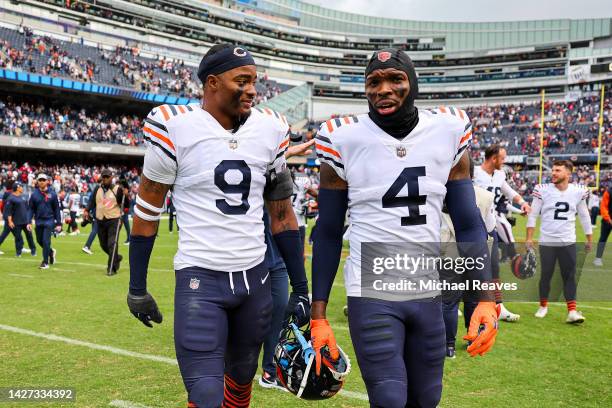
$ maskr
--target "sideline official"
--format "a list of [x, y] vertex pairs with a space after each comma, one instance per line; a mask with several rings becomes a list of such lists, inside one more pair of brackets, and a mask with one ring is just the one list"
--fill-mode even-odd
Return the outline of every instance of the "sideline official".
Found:
[[95, 215], [98, 225], [98, 236], [100, 245], [104, 252], [108, 254], [107, 271], [108, 276], [115, 275], [119, 269], [122, 257], [118, 252], [118, 247], [117, 243], [119, 230], [121, 226], [121, 222], [122, 208], [124, 200], [124, 189], [118, 185], [113, 185], [112, 180], [112, 172], [108, 169], [103, 169], [101, 173], [101, 182], [99, 186], [96, 186], [92, 194], [92, 198], [89, 202], [84, 214], [86, 218], [90, 218], [90, 212], [95, 209]]

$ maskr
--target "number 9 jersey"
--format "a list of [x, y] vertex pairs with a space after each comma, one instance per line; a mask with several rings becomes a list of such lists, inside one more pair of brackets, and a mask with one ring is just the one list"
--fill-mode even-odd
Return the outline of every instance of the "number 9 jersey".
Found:
[[173, 185], [173, 202], [177, 215], [177, 223], [180, 227], [178, 249], [174, 259], [175, 270], [191, 267], [197, 267], [228, 272], [247, 270], [263, 262], [266, 249], [264, 238], [263, 209], [264, 204], [263, 193], [268, 173], [282, 171], [286, 166], [284, 154], [289, 144], [289, 127], [285, 118], [277, 113], [268, 109], [253, 108], [249, 117], [234, 133], [223, 128], [219, 122], [197, 104], [185, 105], [164, 105], [154, 108], [146, 119], [143, 130], [147, 148], [144, 161], [143, 174], [150, 180], [165, 184]]
[[472, 138], [471, 122], [464, 111], [449, 106], [431, 110], [419, 110], [419, 123], [404, 139], [398, 140], [380, 129], [366, 114], [357, 116], [332, 119], [322, 124], [316, 139], [316, 149], [318, 158], [333, 168], [339, 177], [347, 182], [350, 219], [349, 237], [350, 253], [345, 263], [344, 276], [348, 296], [361, 296], [361, 244], [368, 242], [401, 243], [440, 243], [441, 215], [449, 173], [469, 146]]

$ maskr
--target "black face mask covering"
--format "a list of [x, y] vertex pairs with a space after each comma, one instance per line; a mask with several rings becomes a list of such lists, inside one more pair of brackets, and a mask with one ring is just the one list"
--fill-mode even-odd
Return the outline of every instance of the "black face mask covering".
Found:
[[401, 139], [408, 135], [416, 126], [419, 120], [417, 108], [413, 105], [418, 93], [418, 83], [415, 69], [413, 64], [407, 54], [400, 50], [396, 49], [385, 49], [374, 53], [369, 62], [365, 74], [366, 77], [375, 70], [379, 69], [394, 68], [402, 71], [407, 74], [410, 85], [410, 90], [408, 95], [401, 106], [394, 113], [387, 115], [380, 115], [372, 104], [368, 100], [369, 110], [368, 115], [374, 123], [387, 133], [397, 139]]

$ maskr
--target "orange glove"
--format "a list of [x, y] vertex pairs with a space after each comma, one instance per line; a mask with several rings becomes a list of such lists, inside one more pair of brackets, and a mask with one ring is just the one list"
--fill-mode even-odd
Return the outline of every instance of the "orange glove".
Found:
[[488, 352], [494, 344], [498, 330], [498, 318], [500, 310], [493, 302], [479, 302], [471, 318], [467, 335], [462, 338], [472, 343], [467, 348], [468, 353], [473, 357], [478, 354], [482, 356]]
[[312, 346], [315, 351], [316, 375], [320, 375], [322, 357], [321, 352], [323, 347], [327, 346], [330, 356], [334, 360], [338, 360], [340, 356], [335, 337], [327, 319], [313, 319], [310, 326]]

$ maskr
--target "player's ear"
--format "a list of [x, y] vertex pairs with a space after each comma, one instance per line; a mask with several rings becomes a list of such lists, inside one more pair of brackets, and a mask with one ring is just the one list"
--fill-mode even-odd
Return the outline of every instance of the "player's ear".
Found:
[[205, 87], [211, 90], [216, 90], [218, 89], [220, 80], [219, 79], [216, 75], [208, 75], [206, 82]]

